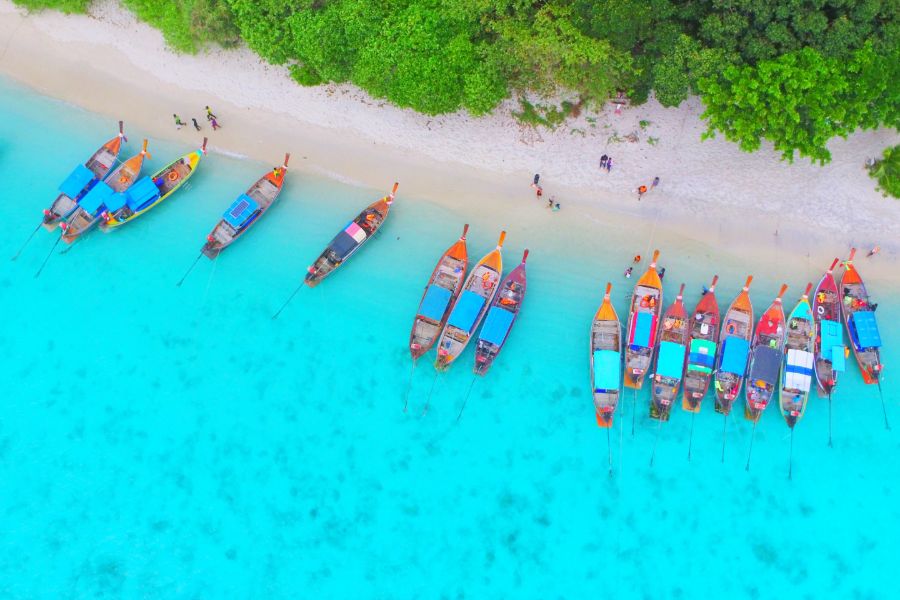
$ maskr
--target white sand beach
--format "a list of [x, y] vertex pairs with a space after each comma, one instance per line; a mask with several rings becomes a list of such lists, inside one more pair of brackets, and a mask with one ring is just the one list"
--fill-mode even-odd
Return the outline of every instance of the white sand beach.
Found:
[[[159, 32], [139, 22], [115, 1], [96, 2], [90, 16], [69, 16], [49, 11], [29, 15], [7, 0], [0, 0], [0, 73], [38, 90], [165, 137], [191, 143], [201, 138], [190, 126], [176, 132], [171, 113], [202, 119], [205, 104], [213, 106], [224, 128], [217, 132], [204, 128], [213, 151], [245, 156], [275, 164], [286, 150], [293, 152], [292, 168], [376, 189], [386, 189], [394, 179], [401, 181], [401, 192], [467, 212], [494, 213], [505, 222], [552, 218], [529, 186], [534, 173], [540, 173], [545, 196], [554, 195], [564, 208], [552, 216], [557, 226], [571, 228], [574, 242], [591, 234], [591, 224], [600, 220], [635, 229], [641, 251], [650, 234], [656, 244], [664, 238], [699, 241], [724, 254], [771, 261], [770, 245], [780, 244], [779, 260], [806, 265], [808, 253], [820, 250], [827, 258], [853, 244], [865, 250], [878, 243], [884, 251], [867, 271], [878, 269], [884, 277], [896, 279], [889, 266], [900, 250], [900, 202], [881, 196], [863, 165], [900, 139], [895, 130], [863, 131], [830, 145], [834, 161], [821, 168], [802, 158], [789, 165], [767, 147], [751, 155], [721, 138], [703, 141], [702, 104], [695, 97], [676, 109], [666, 109], [654, 101], [616, 113], [611, 105], [599, 113], [588, 112], [554, 131], [524, 127], [511, 116], [512, 100], [490, 117], [475, 118], [463, 113], [432, 118], [376, 100], [351, 85], [299, 86], [290, 79], [285, 68], [265, 64], [249, 50], [209, 49], [193, 57], [168, 51]], [[635, 189], [642, 184], [649, 186], [655, 176], [662, 182], [639, 202]], [[599, 157], [605, 153], [613, 157], [615, 166], [609, 174], [598, 170]]]

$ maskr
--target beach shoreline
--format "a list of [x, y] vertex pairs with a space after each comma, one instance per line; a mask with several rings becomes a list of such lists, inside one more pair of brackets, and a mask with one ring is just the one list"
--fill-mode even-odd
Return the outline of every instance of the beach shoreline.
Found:
[[[175, 54], [166, 49], [161, 35], [110, 0], [97, 3], [89, 16], [69, 16], [50, 11], [27, 15], [8, 0], [0, 0], [0, 74], [39, 92], [116, 119], [157, 136], [187, 144], [199, 144], [202, 135], [209, 135], [211, 151], [275, 164], [286, 151], [292, 152], [292, 170], [377, 190], [386, 190], [395, 179], [401, 182], [400, 194], [426, 200], [465, 214], [487, 215], [509, 228], [526, 223], [531, 233], [543, 226], [571, 230], [573, 247], [596, 234], [594, 223], [636, 233], [635, 249], [622, 249], [623, 256], [653, 245], [675, 250], [687, 241], [703, 244], [711, 254], [739, 258], [751, 269], [765, 268], [774, 258], [790, 272], [828, 260], [854, 243], [863, 254], [876, 243], [882, 247], [882, 259], [865, 266], [869, 275], [900, 281], [888, 264], [900, 251], [900, 202], [881, 197], [862, 165], [898, 139], [897, 132], [886, 130], [862, 132], [830, 144], [834, 162], [822, 168], [799, 159], [791, 166], [767, 148], [749, 155], [721, 138], [700, 142], [702, 105], [694, 97], [677, 109], [665, 109], [654, 101], [616, 114], [611, 107], [599, 114], [585, 114], [553, 132], [520, 126], [510, 115], [510, 103], [494, 115], [476, 119], [464, 114], [430, 117], [388, 105], [347, 84], [304, 88], [291, 81], [285, 68], [266, 65], [249, 50], [210, 49], [195, 56]], [[217, 112], [224, 128], [213, 133], [201, 117], [207, 103]], [[639, 201], [634, 189], [658, 176], [662, 183]], [[537, 200], [529, 184], [534, 173], [540, 173], [545, 197]], [[613, 171], [601, 174], [597, 163], [604, 152], [615, 158]], [[551, 215], [544, 206], [551, 195], [562, 204], [562, 211]], [[179, 131], [171, 124], [173, 111], [189, 124]], [[195, 132], [189, 123], [192, 116], [203, 122], [203, 132]], [[638, 141], [621, 141], [632, 133]]]

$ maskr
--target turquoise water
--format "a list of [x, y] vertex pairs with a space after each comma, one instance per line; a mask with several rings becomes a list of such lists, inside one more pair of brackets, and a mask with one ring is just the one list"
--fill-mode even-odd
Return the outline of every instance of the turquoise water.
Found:
[[[788, 428], [770, 407], [757, 430], [751, 472], [744, 471], [751, 427], [740, 418], [727, 422], [727, 459], [720, 463], [722, 421], [709, 396], [695, 422], [692, 462], [686, 459], [691, 418], [680, 410], [661, 428], [654, 468], [648, 464], [658, 428], [646, 416], [647, 390], [639, 397], [634, 437], [630, 393], [626, 394], [613, 432], [614, 476], [608, 476], [606, 434], [595, 426], [588, 384], [588, 329], [606, 279], [614, 280], [620, 317], [628, 304], [621, 266], [632, 253], [623, 235], [598, 224], [594, 239], [572, 260], [566, 231], [543, 230], [538, 244], [532, 220], [508, 233], [506, 263], [513, 266], [529, 240], [529, 295], [509, 342], [486, 379], [476, 382], [461, 422], [455, 419], [471, 377], [472, 349], [436, 384], [427, 418], [418, 417], [434, 377], [426, 362], [413, 374], [410, 413], [401, 411], [410, 369], [406, 341], [422, 287], [439, 255], [470, 222], [470, 256], [479, 257], [494, 245], [500, 223], [446, 210], [403, 195], [403, 186], [384, 234], [316, 290], [304, 289], [276, 322], [269, 318], [300, 280], [306, 267], [348, 218], [387, 190], [358, 189], [292, 171], [285, 193], [271, 213], [213, 265], [204, 259], [181, 289], [175, 286], [223, 209], [269, 166], [211, 154], [186, 189], [138, 220], [108, 235], [95, 232], [65, 255], [53, 257], [39, 279], [32, 278], [54, 238], [42, 230], [17, 262], [0, 259], [0, 352], [4, 358], [0, 426], [0, 597], [7, 598], [529, 598], [691, 598], [714, 591], [734, 597], [890, 597], [898, 542], [898, 395], [889, 383], [899, 354], [896, 327], [900, 307], [875, 280], [868, 285], [879, 300], [887, 369], [886, 399], [896, 430], [885, 432], [876, 388], [864, 386], [854, 366], [840, 383], [835, 401], [834, 449], [827, 448], [828, 404], [815, 397], [795, 433], [793, 481], [787, 481]], [[114, 132], [114, 122], [0, 81], [0, 175], [6, 183], [0, 208], [0, 256], [13, 256], [70, 168]], [[667, 262], [666, 293], [671, 298], [680, 277], [687, 281], [691, 307], [709, 274], [710, 251], [688, 243], [689, 251]], [[721, 259], [720, 303], [726, 306], [744, 280], [745, 266]], [[760, 311], [779, 287], [779, 274], [763, 272], [754, 281], [753, 300]], [[152, 140], [153, 169], [194, 145], [187, 134], [183, 145]], [[816, 281], [833, 256], [814, 257], [802, 281], [790, 281], [789, 308], [806, 279]], [[130, 131], [129, 153], [137, 146], [142, 132]]]

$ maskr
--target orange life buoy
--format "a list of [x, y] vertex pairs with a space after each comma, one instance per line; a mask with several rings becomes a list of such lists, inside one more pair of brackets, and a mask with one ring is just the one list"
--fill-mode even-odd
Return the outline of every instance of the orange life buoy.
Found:
[[169, 181], [173, 182], [178, 180], [179, 176], [178, 172], [176, 170], [172, 170], [168, 175], [167, 177]]

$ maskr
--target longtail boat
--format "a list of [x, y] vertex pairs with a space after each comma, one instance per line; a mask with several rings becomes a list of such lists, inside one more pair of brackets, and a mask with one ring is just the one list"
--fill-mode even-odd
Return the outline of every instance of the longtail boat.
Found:
[[809, 295], [813, 283], [809, 283], [799, 301], [790, 314], [787, 320], [786, 333], [782, 365], [779, 401], [782, 415], [791, 429], [804, 414], [814, 375], [815, 324], [809, 300]]
[[843, 307], [843, 316], [853, 352], [861, 371], [865, 384], [878, 384], [883, 367], [880, 358], [881, 340], [875, 317], [875, 310], [863, 281], [853, 264], [856, 249], [852, 248], [848, 259], [845, 263], [845, 269], [840, 282], [840, 291]]
[[818, 284], [813, 297], [813, 314], [816, 324], [817, 333], [815, 341], [815, 366], [817, 385], [819, 395], [830, 397], [837, 383], [838, 373], [845, 370], [845, 349], [841, 324], [841, 301], [833, 271], [840, 260], [836, 257]]
[[676, 299], [664, 313], [659, 338], [659, 351], [656, 356], [656, 363], [651, 392], [650, 417], [668, 422], [672, 405], [677, 397], [684, 373], [687, 348], [689, 321], [683, 302], [684, 283], [682, 284]]
[[466, 223], [459, 239], [445, 251], [433, 270], [422, 296], [410, 334], [409, 347], [414, 362], [432, 348], [444, 327], [454, 303], [459, 295], [465, 279], [468, 262], [466, 235], [469, 227]]
[[104, 180], [97, 183], [84, 197], [80, 199], [76, 208], [59, 226], [63, 229], [62, 240], [70, 244], [103, 220], [102, 214], [108, 210], [107, 205], [121, 204], [122, 200], [113, 197], [117, 195], [124, 194], [139, 178], [145, 158], [152, 157], [147, 150], [148, 140], [144, 139], [141, 151], [136, 155], [128, 159], [110, 173]]
[[221, 252], [235, 241], [251, 227], [274, 203], [281, 193], [287, 172], [290, 154], [286, 153], [282, 166], [273, 169], [260, 178], [243, 194], [234, 201], [225, 212], [222, 218], [207, 237], [206, 242], [202, 248], [202, 253], [210, 259], [215, 259]]
[[395, 182], [391, 192], [386, 196], [371, 204], [345, 226], [333, 239], [317, 259], [312, 266], [308, 267], [305, 279], [305, 284], [310, 287], [315, 287], [326, 277], [342, 265], [370, 239], [374, 236], [386, 220], [395, 197], [399, 184]]
[[754, 317], [754, 313], [748, 290], [753, 278], [752, 274], [747, 279], [741, 291], [731, 304], [724, 315], [720, 338], [722, 342], [717, 356], [715, 382], [716, 403], [715, 410], [724, 415], [728, 415], [735, 400], [739, 395], [746, 372], [749, 355], [749, 343], [752, 336]]
[[202, 146], [198, 150], [192, 151], [177, 159], [151, 176], [141, 178], [122, 194], [112, 196], [108, 202], [118, 201], [112, 204], [107, 203], [107, 211], [103, 212], [104, 220], [99, 226], [106, 232], [132, 221], [161, 203], [178, 190], [192, 177], [206, 152], [207, 138], [203, 138]]
[[521, 309], [526, 293], [526, 262], [529, 252], [525, 249], [521, 263], [506, 276], [500, 285], [499, 291], [492, 301], [476, 344], [475, 359], [473, 371], [477, 375], [485, 375], [502, 349]]
[[719, 309], [715, 293], [715, 287], [718, 280], [717, 274], [708, 289], [698, 303], [689, 325], [689, 352], [684, 381], [684, 390], [681, 408], [690, 412], [696, 413], [700, 411], [701, 403], [709, 388], [715, 361], [719, 332]]
[[462, 291], [454, 303], [446, 324], [439, 339], [435, 367], [438, 371], [445, 371], [464, 350], [486, 313], [498, 290], [502, 272], [502, 248], [507, 232], [502, 231], [495, 249], [486, 255], [476, 264], [464, 283]]
[[123, 122], [119, 120], [119, 132], [117, 136], [103, 144], [85, 163], [78, 165], [59, 187], [59, 194], [49, 208], [43, 211], [43, 226], [48, 230], [52, 231], [60, 222], [71, 214], [75, 209], [79, 200], [98, 182], [105, 178], [114, 167], [122, 146], [122, 141], [127, 141], [124, 134]]
[[772, 397], [779, 379], [785, 337], [784, 318], [782, 298], [788, 286], [784, 283], [776, 297], [758, 321], [751, 346], [750, 360], [745, 390], [745, 418], [756, 423]]
[[644, 377], [649, 370], [657, 341], [657, 329], [662, 308], [663, 296], [662, 284], [656, 269], [659, 251], [655, 250], [650, 264], [635, 286], [632, 297], [625, 349], [624, 386], [636, 390], [642, 387]]
[[601, 305], [593, 318], [590, 345], [590, 359], [591, 379], [595, 412], [598, 425], [604, 428], [610, 428], [613, 422], [613, 418], [621, 393], [622, 369], [622, 332], [618, 316], [610, 301], [611, 283], [607, 283], [605, 294]]

